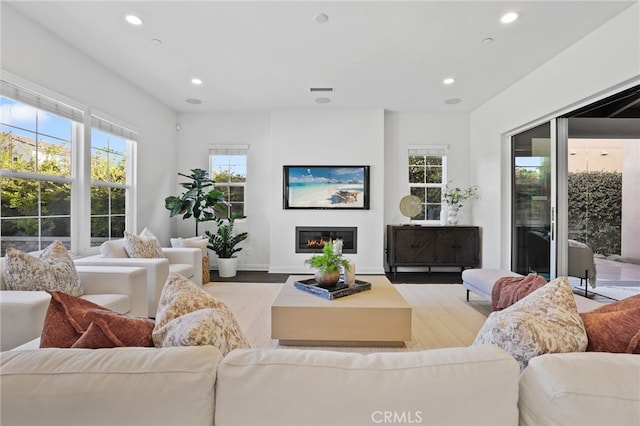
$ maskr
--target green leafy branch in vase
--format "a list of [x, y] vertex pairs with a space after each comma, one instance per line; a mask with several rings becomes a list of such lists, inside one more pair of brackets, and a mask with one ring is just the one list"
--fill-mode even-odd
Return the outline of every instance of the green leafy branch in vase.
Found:
[[449, 182], [446, 186], [444, 191], [442, 195], [442, 200], [447, 204], [453, 207], [462, 208], [466, 200], [471, 199], [478, 199], [479, 197], [478, 191], [479, 191], [478, 186], [473, 186], [463, 189], [456, 187], [451, 187]]

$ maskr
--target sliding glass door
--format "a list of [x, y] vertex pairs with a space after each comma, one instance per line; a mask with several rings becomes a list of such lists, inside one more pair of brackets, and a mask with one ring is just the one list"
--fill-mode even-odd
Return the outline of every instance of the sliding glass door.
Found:
[[517, 134], [511, 137], [512, 159], [512, 264], [512, 270], [524, 275], [534, 273], [541, 275], [548, 279], [556, 275], [555, 252], [556, 222], [556, 184], [555, 165], [556, 161], [555, 146], [556, 123], [551, 121]]

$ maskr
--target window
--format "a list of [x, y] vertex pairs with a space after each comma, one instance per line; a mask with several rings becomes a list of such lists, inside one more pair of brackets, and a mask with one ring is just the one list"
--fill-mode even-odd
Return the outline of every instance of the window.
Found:
[[430, 221], [440, 221], [442, 209], [442, 193], [446, 183], [446, 147], [442, 146], [421, 146], [408, 148], [408, 177], [410, 194], [418, 197], [421, 201], [423, 207], [421, 212], [411, 220]]
[[[3, 80], [1, 84], [0, 141], [1, 145], [0, 190], [0, 255], [4, 255], [8, 246], [27, 251], [41, 250], [55, 240], [61, 240], [68, 250], [76, 252], [95, 244], [81, 225], [91, 220], [91, 236], [122, 236], [126, 219], [133, 216], [133, 211], [127, 204], [127, 191], [131, 189], [132, 137], [110, 134], [104, 131], [99, 120], [88, 136], [84, 137], [85, 120], [89, 117], [88, 109], [73, 107], [49, 97]], [[91, 161], [84, 167], [88, 170], [79, 170], [85, 145], [91, 147]], [[84, 200], [85, 189], [91, 185], [91, 199]], [[91, 209], [81, 207], [91, 205]]]
[[[226, 214], [236, 213], [243, 216], [245, 215], [246, 188], [247, 174], [247, 146], [225, 146], [217, 145], [211, 147], [209, 151], [210, 169], [210, 177], [215, 183], [214, 187], [222, 192], [225, 199], [231, 203], [231, 207]], [[220, 213], [222, 216], [226, 213]]]
[[98, 246], [106, 240], [114, 238], [121, 238], [126, 228], [127, 192], [130, 188], [130, 182], [128, 170], [131, 154], [131, 141], [135, 136], [124, 129], [98, 117], [93, 116], [91, 134], [91, 246]]

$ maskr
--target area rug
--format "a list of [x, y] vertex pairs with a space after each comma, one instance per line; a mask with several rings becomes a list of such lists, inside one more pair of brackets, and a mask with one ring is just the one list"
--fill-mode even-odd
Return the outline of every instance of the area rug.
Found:
[[491, 310], [491, 303], [471, 293], [470, 301], [466, 302], [466, 290], [459, 284], [395, 284], [397, 289], [412, 307], [412, 340], [406, 343], [405, 347], [319, 347], [281, 346], [277, 340], [271, 339], [270, 332], [270, 307], [284, 284], [220, 282], [206, 284], [203, 289], [225, 303], [234, 313], [242, 329], [245, 333], [252, 347], [257, 348], [292, 348], [327, 349], [339, 351], [364, 353], [381, 352], [412, 351], [438, 348], [470, 346]]

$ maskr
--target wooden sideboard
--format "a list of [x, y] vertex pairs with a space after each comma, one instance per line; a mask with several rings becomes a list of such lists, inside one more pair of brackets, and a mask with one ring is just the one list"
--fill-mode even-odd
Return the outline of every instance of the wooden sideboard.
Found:
[[413, 226], [387, 225], [387, 261], [391, 272], [397, 273], [398, 266], [427, 266], [431, 273], [431, 267], [436, 266], [458, 267], [462, 269], [480, 267], [480, 241], [479, 228], [470, 226]]

